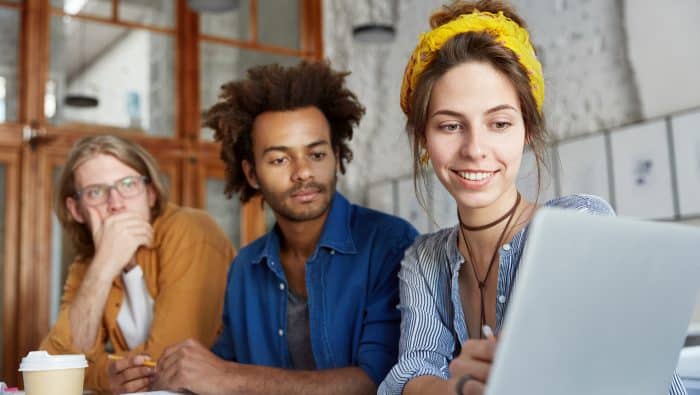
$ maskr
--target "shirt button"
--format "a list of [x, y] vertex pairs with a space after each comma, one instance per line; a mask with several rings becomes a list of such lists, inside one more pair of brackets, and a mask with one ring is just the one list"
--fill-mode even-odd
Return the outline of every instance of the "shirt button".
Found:
[[282, 329], [278, 329], [278, 334], [279, 336], [283, 336], [284, 335], [284, 331]]
[[503, 250], [508, 251], [512, 248], [511, 247], [510, 244], [507, 243], [502, 246]]
[[503, 295], [499, 295], [498, 298], [498, 302], [502, 304], [505, 303], [506, 299], [507, 298]]
[[335, 253], [335, 250], [332, 250], [331, 248], [330, 253], [332, 255], [336, 254]]
[[282, 292], [285, 288], [285, 287], [284, 283], [280, 283], [279, 286], [279, 287]]

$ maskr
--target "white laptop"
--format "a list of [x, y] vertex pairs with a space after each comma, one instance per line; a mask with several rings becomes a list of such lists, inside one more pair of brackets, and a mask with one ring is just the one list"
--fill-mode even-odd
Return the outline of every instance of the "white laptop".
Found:
[[499, 344], [486, 391], [486, 395], [601, 395], [614, 394], [655, 395], [666, 394], [685, 336], [700, 285], [700, 228], [667, 223], [650, 222], [617, 217], [601, 217], [558, 209], [545, 209], [539, 211], [532, 223], [511, 300], [499, 338]]

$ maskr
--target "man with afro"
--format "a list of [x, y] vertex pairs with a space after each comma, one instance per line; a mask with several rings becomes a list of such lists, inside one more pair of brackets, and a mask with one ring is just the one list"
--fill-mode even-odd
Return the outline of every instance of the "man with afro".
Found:
[[352, 204], [336, 190], [337, 175], [353, 157], [348, 143], [365, 110], [345, 84], [346, 73], [334, 72], [326, 62], [303, 62], [294, 67], [268, 65], [251, 68], [246, 79], [225, 84], [218, 103], [208, 111], [205, 124], [215, 130], [216, 139], [222, 143], [221, 156], [226, 165], [228, 197], [236, 193], [244, 203], [258, 194], [274, 213], [276, 224], [267, 234], [242, 249], [231, 265], [224, 305], [223, 330], [211, 352], [192, 339], [168, 349], [158, 363], [159, 387], [205, 394], [232, 393], [261, 394], [372, 394], [397, 359], [400, 318], [397, 273], [406, 248], [411, 245], [418, 232], [403, 219]]

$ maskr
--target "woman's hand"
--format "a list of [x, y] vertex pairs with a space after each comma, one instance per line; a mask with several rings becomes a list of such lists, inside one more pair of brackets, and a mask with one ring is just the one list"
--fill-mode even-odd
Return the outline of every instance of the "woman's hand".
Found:
[[482, 395], [485, 391], [486, 386], [497, 345], [495, 338], [488, 339], [475, 339], [465, 342], [458, 357], [452, 360], [449, 365], [450, 377], [448, 384], [448, 393], [451, 395]]

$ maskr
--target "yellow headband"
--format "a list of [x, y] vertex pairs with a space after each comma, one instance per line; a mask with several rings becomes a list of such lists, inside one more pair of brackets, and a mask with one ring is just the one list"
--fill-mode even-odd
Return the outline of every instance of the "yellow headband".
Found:
[[497, 14], [477, 11], [469, 14], [464, 14], [455, 19], [421, 35], [419, 42], [406, 67], [404, 74], [401, 91], [401, 107], [405, 114], [408, 114], [413, 95], [420, 76], [432, 61], [436, 52], [449, 40], [459, 34], [470, 32], [480, 32], [485, 31], [494, 35], [498, 42], [515, 53], [520, 63], [528, 73], [532, 92], [539, 112], [541, 113], [544, 99], [544, 85], [542, 67], [529, 40], [528, 31], [499, 11]]

